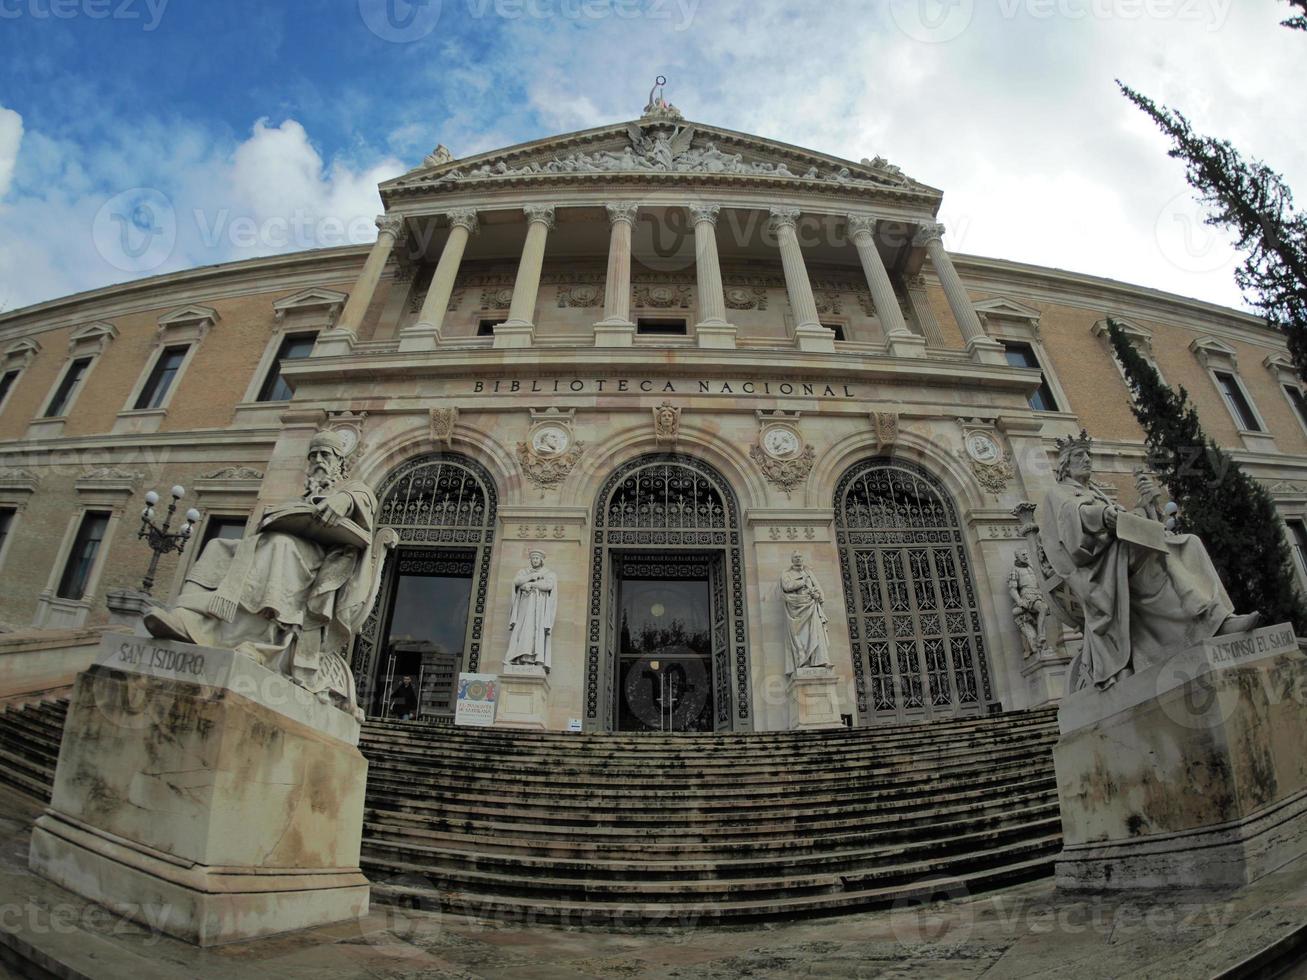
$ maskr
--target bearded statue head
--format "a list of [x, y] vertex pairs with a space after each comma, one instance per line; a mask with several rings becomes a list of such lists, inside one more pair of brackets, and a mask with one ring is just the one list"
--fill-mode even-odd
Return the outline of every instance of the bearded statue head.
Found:
[[321, 430], [316, 433], [311, 441], [308, 449], [305, 488], [305, 497], [320, 496], [328, 492], [344, 476], [344, 442], [337, 433], [327, 430]]

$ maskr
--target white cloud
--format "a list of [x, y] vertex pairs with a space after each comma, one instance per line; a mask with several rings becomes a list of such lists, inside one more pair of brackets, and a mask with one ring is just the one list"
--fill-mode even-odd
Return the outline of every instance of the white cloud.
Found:
[[0, 105], [0, 201], [4, 198], [10, 186], [23, 136], [23, 118], [16, 112]]

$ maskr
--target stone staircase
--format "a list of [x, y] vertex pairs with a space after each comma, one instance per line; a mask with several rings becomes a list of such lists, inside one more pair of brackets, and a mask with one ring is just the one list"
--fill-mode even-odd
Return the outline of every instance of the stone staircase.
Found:
[[63, 728], [69, 702], [66, 698], [31, 703], [18, 707], [8, 706], [0, 714], [0, 785], [12, 787], [42, 802], [49, 802]]
[[362, 860], [378, 901], [438, 907], [457, 914], [569, 925], [712, 925], [891, 906], [897, 901], [961, 895], [1050, 874], [1062, 841], [1051, 748], [1056, 738], [1056, 713], [1048, 710], [896, 728], [743, 735], [574, 735], [459, 729], [410, 723], [368, 724], [361, 746], [370, 763]]
[[[373, 900], [527, 923], [610, 926], [714, 925], [889, 907], [897, 902], [954, 897], [1050, 874], [1062, 838], [1051, 749], [1058, 734], [1054, 709], [891, 728], [741, 735], [572, 735], [401, 723], [367, 723], [360, 747], [370, 762], [361, 865], [374, 883]], [[0, 783], [48, 801], [67, 700], [0, 712]]]

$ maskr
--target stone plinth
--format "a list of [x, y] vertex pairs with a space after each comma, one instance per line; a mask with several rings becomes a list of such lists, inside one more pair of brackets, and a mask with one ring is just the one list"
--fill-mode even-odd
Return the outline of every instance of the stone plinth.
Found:
[[543, 667], [513, 667], [505, 666], [498, 677], [499, 689], [494, 726], [545, 730], [548, 720], [548, 703], [550, 687], [547, 674]]
[[790, 730], [823, 729], [843, 727], [839, 708], [838, 679], [830, 668], [822, 667], [797, 668], [788, 678], [787, 691]]
[[106, 605], [109, 611], [111, 624], [125, 626], [140, 636], [147, 635], [142, 624], [143, 615], [156, 605], [148, 594], [136, 590], [124, 589], [117, 589], [106, 592]]
[[1307, 852], [1307, 660], [1288, 624], [1206, 642], [1122, 681], [1106, 691], [1083, 690], [1065, 699], [1059, 715], [1061, 735], [1055, 751], [1065, 846], [1055, 868], [1060, 888], [1114, 890], [1190, 887], [1237, 887], [1249, 884]]
[[358, 867], [367, 763], [357, 749], [359, 725], [351, 715], [319, 700], [281, 676], [232, 651], [120, 635], [105, 638], [97, 664], [78, 676], [65, 728], [50, 806], [34, 826], [29, 861], [33, 870], [72, 891], [169, 934], [203, 946], [267, 935], [359, 916], [367, 912], [369, 887]]

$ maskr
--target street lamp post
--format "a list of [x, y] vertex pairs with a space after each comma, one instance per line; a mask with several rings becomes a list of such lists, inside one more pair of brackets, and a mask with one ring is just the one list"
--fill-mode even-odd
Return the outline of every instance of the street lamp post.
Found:
[[171, 488], [171, 500], [161, 525], [155, 521], [155, 507], [159, 502], [159, 495], [154, 489], [145, 494], [146, 506], [142, 512], [142, 525], [137, 537], [146, 539], [153, 553], [148, 569], [142, 584], [143, 592], [148, 595], [153, 587], [159, 559], [163, 554], [174, 551], [182, 553], [194, 530], [194, 525], [200, 520], [201, 514], [193, 507], [185, 512], [185, 522], [176, 532], [169, 529], [179, 501], [184, 497], [184, 487], [178, 485]]

